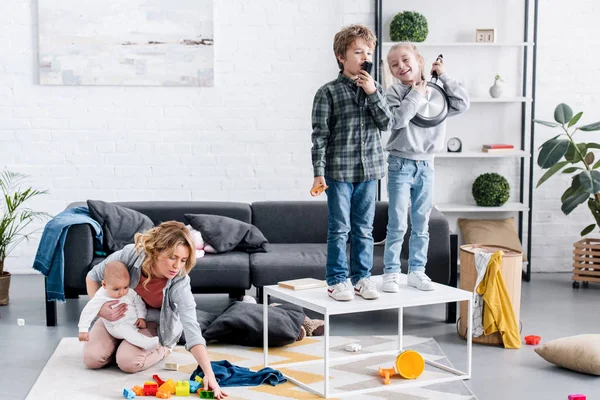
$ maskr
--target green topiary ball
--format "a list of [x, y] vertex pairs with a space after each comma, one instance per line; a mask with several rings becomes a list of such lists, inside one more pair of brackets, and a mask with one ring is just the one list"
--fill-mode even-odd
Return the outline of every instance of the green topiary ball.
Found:
[[393, 19], [390, 25], [390, 37], [392, 41], [422, 42], [427, 38], [428, 32], [428, 26], [426, 18], [421, 13], [410, 11], [405, 11], [397, 14]]
[[486, 173], [479, 176], [474, 182], [472, 188], [472, 194], [478, 206], [494, 207], [501, 206], [509, 199], [510, 186], [506, 178], [496, 173]]

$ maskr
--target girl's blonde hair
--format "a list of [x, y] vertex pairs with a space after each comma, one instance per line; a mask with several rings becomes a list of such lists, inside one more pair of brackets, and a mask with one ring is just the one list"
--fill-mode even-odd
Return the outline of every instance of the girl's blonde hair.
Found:
[[135, 246], [136, 250], [140, 256], [145, 255], [141, 268], [144, 275], [148, 278], [143, 285], [145, 288], [150, 279], [156, 277], [154, 269], [159, 255], [164, 252], [171, 257], [179, 245], [185, 246], [189, 251], [189, 256], [180, 275], [187, 275], [195, 265], [196, 260], [195, 253], [195, 246], [189, 231], [183, 223], [175, 221], [167, 221], [143, 233], [136, 233], [134, 239]]
[[387, 56], [388, 66], [391, 72], [390, 57], [393, 52], [401, 48], [407, 48], [413, 53], [417, 60], [419, 67], [421, 75], [421, 79], [425, 82], [424, 69], [424, 58], [420, 53], [417, 47], [413, 43], [409, 42], [400, 42], [393, 45], [390, 49]]

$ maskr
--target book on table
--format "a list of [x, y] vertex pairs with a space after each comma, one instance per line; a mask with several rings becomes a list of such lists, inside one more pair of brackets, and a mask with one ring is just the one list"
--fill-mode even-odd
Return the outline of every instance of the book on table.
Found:
[[309, 289], [327, 286], [325, 280], [319, 280], [312, 278], [304, 278], [300, 279], [292, 280], [278, 282], [278, 285], [281, 287], [293, 290], [300, 290]]

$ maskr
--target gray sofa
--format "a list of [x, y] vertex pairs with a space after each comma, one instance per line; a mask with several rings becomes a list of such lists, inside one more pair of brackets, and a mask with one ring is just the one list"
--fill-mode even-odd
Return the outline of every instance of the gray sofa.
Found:
[[[136, 210], [146, 215], [156, 224], [170, 220], [186, 222], [184, 214], [210, 214], [231, 217], [257, 226], [268, 240], [267, 253], [249, 253], [236, 251], [220, 254], [207, 254], [199, 260], [190, 274], [193, 293], [227, 293], [232, 297], [238, 297], [253, 286], [257, 289], [257, 295], [261, 299], [263, 287], [285, 280], [309, 277], [325, 279], [327, 223], [327, 203], [322, 201], [262, 201], [253, 203], [223, 202], [121, 202], [116, 204]], [[87, 225], [75, 225], [70, 228], [65, 243], [65, 262], [64, 281], [66, 298], [73, 298], [86, 293], [85, 276], [90, 269], [104, 259], [94, 255], [92, 229]], [[427, 273], [435, 282], [455, 285], [455, 271], [451, 271], [450, 233], [447, 219], [434, 208], [430, 218], [430, 243], [428, 255]], [[387, 214], [387, 202], [377, 202], [373, 234], [375, 242], [382, 242], [386, 236]], [[372, 273], [376, 275], [383, 273], [383, 245], [376, 245], [374, 251], [374, 263]], [[46, 302], [47, 326], [56, 325], [56, 302]], [[408, 256], [408, 232], [401, 253], [403, 272], [406, 272], [406, 260]], [[447, 322], [455, 321], [455, 304], [448, 307]], [[68, 207], [85, 206], [85, 202], [73, 203]]]

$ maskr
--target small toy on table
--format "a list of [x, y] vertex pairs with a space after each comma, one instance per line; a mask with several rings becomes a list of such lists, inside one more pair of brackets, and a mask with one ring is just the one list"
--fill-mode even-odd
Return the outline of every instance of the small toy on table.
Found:
[[133, 399], [137, 396], [136, 395], [132, 390], [128, 389], [125, 388], [123, 391], [123, 397], [126, 399]]
[[530, 335], [524, 337], [526, 345], [536, 345], [540, 343], [542, 337], [534, 335]]

